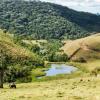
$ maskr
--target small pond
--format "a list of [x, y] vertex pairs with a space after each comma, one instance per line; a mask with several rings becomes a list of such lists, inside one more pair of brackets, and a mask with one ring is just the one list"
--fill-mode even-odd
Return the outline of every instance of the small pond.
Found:
[[[46, 75], [45, 76], [53, 76], [60, 74], [72, 74], [70, 73], [74, 72], [78, 70], [76, 67], [67, 65], [65, 64], [52, 64], [49, 66], [51, 66], [46, 72], [45, 70]], [[39, 79], [43, 77], [44, 77], [43, 75], [42, 77], [38, 77], [38, 79]]]
[[64, 64], [51, 64], [51, 68], [48, 69], [50, 70], [45, 71], [47, 77], [48, 76], [53, 76], [59, 74], [70, 74], [78, 69], [75, 67]]

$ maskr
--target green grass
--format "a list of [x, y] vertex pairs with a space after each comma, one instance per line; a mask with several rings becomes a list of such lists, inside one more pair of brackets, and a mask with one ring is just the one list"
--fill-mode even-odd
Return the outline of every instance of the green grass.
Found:
[[[81, 70], [80, 69], [76, 71], [71, 73], [72, 74], [60, 74], [52, 76], [44, 76], [46, 75], [45, 71], [49, 69], [47, 68], [35, 68], [37, 69], [33, 69], [32, 72], [32, 82], [37, 82], [50, 81], [64, 79], [70, 79], [82, 76], [86, 75], [85, 76], [90, 74], [88, 72], [87, 74], [85, 73]], [[38, 78], [38, 77], [42, 77], [43, 78]]]
[[[74, 72], [70, 74], [60, 74], [53, 76], [44, 76], [40, 79], [36, 80], [41, 82], [44, 81], [48, 81], [59, 80], [66, 79], [70, 79], [82, 76], [84, 76], [84, 72], [83, 74], [82, 71], [78, 71]], [[85, 75], [86, 75], [86, 74], [85, 73]]]
[[32, 76], [31, 74], [32, 78], [32, 81], [38, 81], [37, 77], [45, 76], [46, 75], [45, 71], [49, 69], [47, 68], [37, 68], [32, 70]]

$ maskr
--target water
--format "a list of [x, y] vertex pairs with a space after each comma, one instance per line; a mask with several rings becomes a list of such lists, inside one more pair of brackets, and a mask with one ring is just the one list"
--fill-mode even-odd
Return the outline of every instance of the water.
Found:
[[48, 71], [45, 71], [47, 77], [48, 76], [53, 76], [59, 74], [70, 74], [78, 69], [76, 68], [75, 67], [64, 64], [51, 64], [51, 69], [50, 67]]

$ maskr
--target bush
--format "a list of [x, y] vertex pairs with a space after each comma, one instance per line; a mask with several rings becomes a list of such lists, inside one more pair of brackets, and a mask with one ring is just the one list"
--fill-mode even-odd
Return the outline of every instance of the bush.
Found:
[[27, 66], [22, 66], [18, 64], [18, 65], [13, 66], [9, 66], [9, 68], [8, 68], [5, 76], [4, 79], [5, 82], [14, 82], [19, 80], [21, 82], [27, 82], [31, 81], [32, 78], [30, 77], [31, 75], [31, 67]]
[[57, 62], [65, 62], [69, 59], [68, 58], [67, 54], [63, 53], [64, 54], [56, 54], [54, 55], [54, 59], [53, 60]]

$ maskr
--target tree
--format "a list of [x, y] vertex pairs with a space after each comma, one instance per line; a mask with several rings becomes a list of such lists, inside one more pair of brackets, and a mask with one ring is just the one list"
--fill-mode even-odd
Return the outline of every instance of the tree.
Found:
[[[97, 15], [87, 13], [77, 12], [66, 7], [61, 6], [53, 4], [41, 2], [42, 1], [33, 0], [29, 2], [29, 0], [25, 1], [27, 0], [3, 0], [1, 1], [0, 2], [0, 28], [6, 30], [6, 32], [8, 32], [17, 34], [20, 38], [29, 39], [75, 39], [84, 37], [88, 35], [92, 35], [89, 33], [93, 32], [100, 32], [100, 27], [99, 29], [100, 23], [98, 23], [100, 20], [100, 15], [97, 16]], [[94, 34], [96, 33], [92, 33]]]
[[3, 83], [4, 73], [7, 68], [8, 63], [9, 61], [8, 60], [8, 56], [7, 56], [5, 51], [1, 49], [0, 52], [0, 88], [3, 88]]

